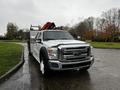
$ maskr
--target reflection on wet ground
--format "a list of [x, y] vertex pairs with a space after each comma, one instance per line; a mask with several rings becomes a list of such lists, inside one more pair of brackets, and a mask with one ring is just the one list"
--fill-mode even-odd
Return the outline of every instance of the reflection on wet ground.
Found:
[[[107, 50], [101, 49], [94, 49], [95, 60], [96, 60], [94, 64], [89, 70], [85, 72], [81, 71], [82, 72], [74, 71], [62, 71], [52, 72], [49, 77], [45, 78], [42, 77], [39, 70], [39, 65], [36, 61], [32, 56], [29, 56], [30, 60], [30, 65], [32, 65], [30, 69], [31, 75], [31, 81], [32, 84], [31, 88], [35, 90], [119, 90], [120, 82], [120, 70], [116, 67], [119, 67], [120, 60], [119, 62], [120, 55], [116, 54], [119, 53], [120, 53], [120, 51], [118, 50], [113, 50], [105, 49]], [[112, 56], [112, 57], [109, 56], [113, 55]], [[35, 78], [36, 77], [38, 78]]]
[[[32, 88], [35, 89], [39, 88], [41, 90], [65, 90], [63, 89], [70, 90], [93, 90], [91, 86], [91, 82], [90, 82], [91, 80], [90, 79], [89, 72], [85, 71], [87, 72], [80, 71], [82, 72], [74, 71], [63, 71], [51, 72], [51, 73], [48, 77], [44, 78], [41, 75], [39, 69], [39, 64], [35, 61], [33, 57], [30, 56], [30, 64], [32, 68], [30, 68], [30, 72], [32, 73], [31, 76], [32, 80], [31, 78], [32, 82], [31, 80], [32, 86]], [[40, 78], [35, 78], [35, 77], [39, 77]]]
[[25, 48], [25, 62], [23, 66], [11, 77], [6, 81], [0, 85], [0, 90], [120, 90], [120, 50], [114, 49], [94, 49], [95, 62], [91, 68], [87, 71], [86, 72], [80, 71], [81, 72], [75, 71], [59, 71], [51, 72], [51, 73], [48, 78], [43, 78], [40, 72], [39, 68], [39, 64], [32, 56], [28, 55], [28, 51], [27, 46], [28, 45], [24, 44]]

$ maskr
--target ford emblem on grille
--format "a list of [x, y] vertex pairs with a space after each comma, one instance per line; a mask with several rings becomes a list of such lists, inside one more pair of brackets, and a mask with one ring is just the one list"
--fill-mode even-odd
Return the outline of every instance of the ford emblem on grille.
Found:
[[81, 54], [81, 52], [73, 52], [73, 55], [76, 56], [82, 55]]

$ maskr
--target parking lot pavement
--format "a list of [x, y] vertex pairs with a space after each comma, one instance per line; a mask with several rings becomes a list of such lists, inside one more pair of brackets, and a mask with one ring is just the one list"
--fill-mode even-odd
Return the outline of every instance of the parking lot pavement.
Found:
[[91, 68], [86, 72], [71, 71], [53, 72], [52, 73], [48, 78], [43, 78], [40, 73], [39, 69], [39, 65], [32, 56], [29, 56], [28, 53], [27, 47], [28, 46], [24, 45], [26, 47], [25, 50], [25, 62], [22, 68], [17, 72], [9, 79], [2, 84], [0, 86], [0, 90], [120, 90], [120, 64], [120, 50], [114, 49], [95, 49], [93, 50], [95, 58], [95, 62]]

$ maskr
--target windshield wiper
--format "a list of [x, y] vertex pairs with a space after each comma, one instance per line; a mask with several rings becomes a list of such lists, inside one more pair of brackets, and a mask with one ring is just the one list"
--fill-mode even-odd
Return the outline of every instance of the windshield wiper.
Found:
[[43, 40], [47, 41], [50, 40], [56, 40], [53, 38], [47, 38]]
[[70, 38], [59, 38], [63, 40], [68, 40]]

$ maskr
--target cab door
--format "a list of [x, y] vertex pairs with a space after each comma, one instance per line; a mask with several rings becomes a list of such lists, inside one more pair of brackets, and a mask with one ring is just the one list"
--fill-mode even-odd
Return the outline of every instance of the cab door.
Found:
[[42, 44], [41, 42], [42, 38], [41, 36], [41, 32], [40, 32], [36, 35], [35, 39], [34, 48], [35, 59], [36, 58], [38, 62], [40, 62], [39, 58], [40, 54], [40, 48]]

